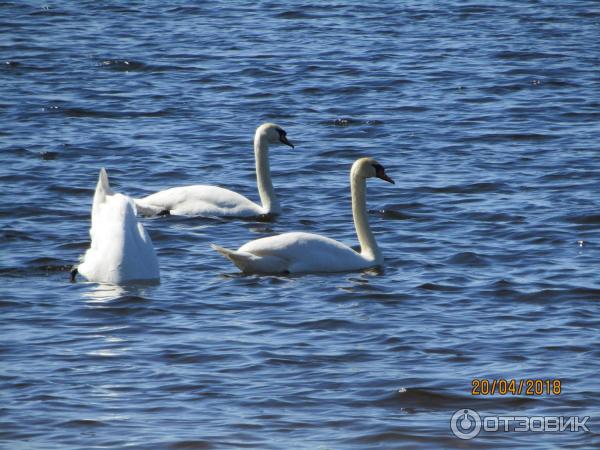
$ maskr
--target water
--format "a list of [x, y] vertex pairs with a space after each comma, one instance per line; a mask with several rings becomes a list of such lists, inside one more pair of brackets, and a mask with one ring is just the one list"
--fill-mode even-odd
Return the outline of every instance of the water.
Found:
[[[266, 448], [277, 449], [598, 448], [600, 408], [598, 311], [600, 243], [598, 143], [600, 134], [600, 7], [594, 1], [404, 2], [221, 2], [197, 5], [149, 0], [130, 2], [1, 2], [0, 7], [0, 167], [1, 287], [0, 446], [4, 448]], [[257, 200], [251, 143], [255, 126], [272, 120], [284, 127], [297, 149], [277, 147], [271, 153], [274, 183], [285, 211], [273, 222], [167, 217], [143, 221], [157, 248], [162, 274], [161, 285], [120, 288], [81, 282], [70, 285], [68, 269], [87, 248], [90, 206], [99, 168], [106, 167], [116, 190], [138, 197], [162, 188], [193, 183], [221, 184]], [[348, 170], [356, 157], [375, 156], [397, 183], [395, 187], [373, 179], [367, 187], [371, 223], [386, 258], [384, 270], [314, 276], [243, 276], [208, 246], [212, 242], [234, 248], [251, 239], [292, 230], [314, 231], [356, 246], [350, 208]], [[450, 416], [463, 407], [487, 415], [592, 416], [589, 433], [482, 432], [474, 441], [460, 441], [449, 431]], [[562, 395], [473, 397], [470, 392], [473, 377], [562, 379]]]

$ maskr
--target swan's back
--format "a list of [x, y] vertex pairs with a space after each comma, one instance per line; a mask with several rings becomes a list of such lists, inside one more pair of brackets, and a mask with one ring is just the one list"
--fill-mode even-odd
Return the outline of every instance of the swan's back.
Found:
[[135, 200], [136, 204], [142, 214], [150, 215], [167, 209], [171, 214], [191, 216], [195, 215], [208, 216], [228, 216], [233, 217], [256, 216], [264, 213], [264, 209], [237, 192], [216, 186], [204, 185], [192, 185], [172, 188], [152, 194], [142, 199]]
[[237, 252], [249, 253], [261, 257], [275, 257], [287, 263], [284, 271], [292, 273], [311, 272], [332, 272], [354, 270], [358, 270], [372, 265], [372, 261], [367, 260], [351, 248], [337, 241], [327, 237], [315, 234], [303, 232], [291, 232], [255, 240], [247, 243], [240, 248]]
[[91, 281], [119, 284], [129, 282], [159, 279], [159, 269], [155, 251], [150, 238], [141, 224], [137, 222], [135, 207], [131, 199], [121, 194], [107, 195], [110, 190], [107, 177], [104, 181], [101, 173], [92, 210], [92, 224], [90, 229], [91, 245], [85, 254], [82, 262], [78, 267], [78, 272]]

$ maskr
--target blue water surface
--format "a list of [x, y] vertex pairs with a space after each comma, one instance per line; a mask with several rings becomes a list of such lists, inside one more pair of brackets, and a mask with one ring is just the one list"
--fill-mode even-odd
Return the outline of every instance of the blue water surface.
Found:
[[[599, 359], [600, 241], [600, 5], [594, 1], [422, 1], [321, 2], [54, 1], [1, 1], [0, 6], [0, 408], [0, 447], [10, 449], [74, 448], [205, 449], [246, 448], [279, 449], [599, 448], [600, 407]], [[162, 275], [161, 285], [119, 287], [69, 281], [69, 270], [89, 245], [90, 203], [100, 167], [106, 167], [115, 190], [137, 197], [168, 187], [197, 183], [223, 185], [258, 201], [251, 141], [256, 126], [271, 120], [285, 128], [296, 149], [277, 147], [270, 152], [273, 180], [284, 211], [275, 221], [169, 217], [142, 220], [156, 247]], [[292, 230], [316, 232], [355, 246], [348, 178], [350, 165], [361, 156], [375, 156], [397, 185], [368, 181], [370, 221], [386, 260], [384, 268], [360, 273], [293, 276], [245, 276], [208, 246], [212, 242], [234, 249], [249, 240]], [[459, 440], [449, 429], [452, 414], [466, 407], [485, 415], [590, 416], [589, 432], [549, 433], [483, 432], [472, 441]], [[561, 395], [471, 396], [471, 379], [561, 379]]]

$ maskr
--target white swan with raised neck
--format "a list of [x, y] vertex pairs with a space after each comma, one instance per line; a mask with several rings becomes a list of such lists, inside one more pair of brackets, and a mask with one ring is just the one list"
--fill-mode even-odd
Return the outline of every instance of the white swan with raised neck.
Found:
[[190, 216], [227, 217], [253, 217], [265, 215], [278, 215], [281, 211], [280, 203], [275, 193], [271, 179], [269, 159], [269, 145], [282, 143], [293, 148], [293, 144], [288, 140], [286, 131], [278, 125], [271, 123], [264, 123], [256, 129], [254, 140], [254, 148], [257, 183], [261, 204], [257, 204], [239, 193], [218, 186], [204, 185], [195, 185], [176, 187], [152, 194], [144, 198], [135, 200], [136, 205], [139, 213], [146, 216], [165, 214]]
[[385, 172], [384, 167], [372, 158], [360, 158], [353, 164], [350, 174], [353, 216], [356, 232], [360, 245], [360, 253], [350, 247], [335, 240], [316, 234], [301, 232], [292, 232], [250, 241], [237, 250], [230, 250], [213, 244], [212, 247], [232, 262], [245, 273], [309, 273], [354, 271], [379, 266], [383, 263], [383, 256], [370, 229], [366, 204], [366, 178], [376, 177], [391, 183], [395, 183]]

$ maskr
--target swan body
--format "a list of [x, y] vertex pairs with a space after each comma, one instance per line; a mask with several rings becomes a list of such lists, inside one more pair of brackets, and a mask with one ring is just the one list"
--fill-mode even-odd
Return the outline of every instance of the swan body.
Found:
[[121, 284], [145, 281], [158, 281], [160, 277], [158, 262], [152, 242], [141, 223], [137, 222], [135, 206], [131, 198], [118, 193], [114, 194], [110, 186], [106, 171], [102, 167], [100, 174], [93, 201], [90, 233], [91, 245], [84, 255], [80, 264], [72, 275], [73, 279], [77, 272], [90, 281], [113, 284]]
[[152, 194], [141, 200], [136, 200], [136, 205], [140, 214], [148, 216], [159, 214], [163, 211], [168, 211], [172, 215], [189, 216], [248, 217], [259, 216], [267, 213], [264, 208], [238, 193], [221, 187], [208, 185], [192, 185], [172, 188]]
[[383, 256], [377, 245], [369, 227], [365, 200], [366, 178], [378, 177], [392, 183], [394, 182], [385, 173], [385, 169], [372, 158], [361, 158], [354, 163], [351, 172], [351, 182], [353, 215], [358, 238], [361, 245], [360, 253], [348, 246], [335, 240], [316, 234], [301, 232], [292, 232], [250, 241], [237, 250], [231, 250], [212, 244], [213, 248], [231, 261], [242, 271], [248, 273], [309, 273], [354, 271], [382, 265]]
[[228, 250], [213, 244], [213, 248], [228, 258], [243, 272], [254, 273], [291, 273], [352, 271], [364, 269], [372, 266], [375, 261], [370, 261], [348, 246], [330, 238], [312, 233], [298, 232], [290, 232], [274, 236], [258, 239], [245, 244], [236, 251]]
[[242, 195], [230, 190], [216, 186], [204, 185], [196, 185], [177, 187], [158, 192], [141, 199], [135, 200], [138, 212], [143, 215], [156, 215], [167, 211], [173, 215], [198, 216], [212, 217], [216, 216], [225, 217], [254, 217], [262, 215], [278, 215], [281, 211], [280, 204], [275, 194], [271, 180], [269, 160], [269, 144], [281, 143], [293, 147], [292, 143], [287, 139], [285, 131], [277, 125], [270, 123], [265, 123], [257, 128], [255, 135], [254, 142], [257, 182], [261, 204], [255, 203]]

